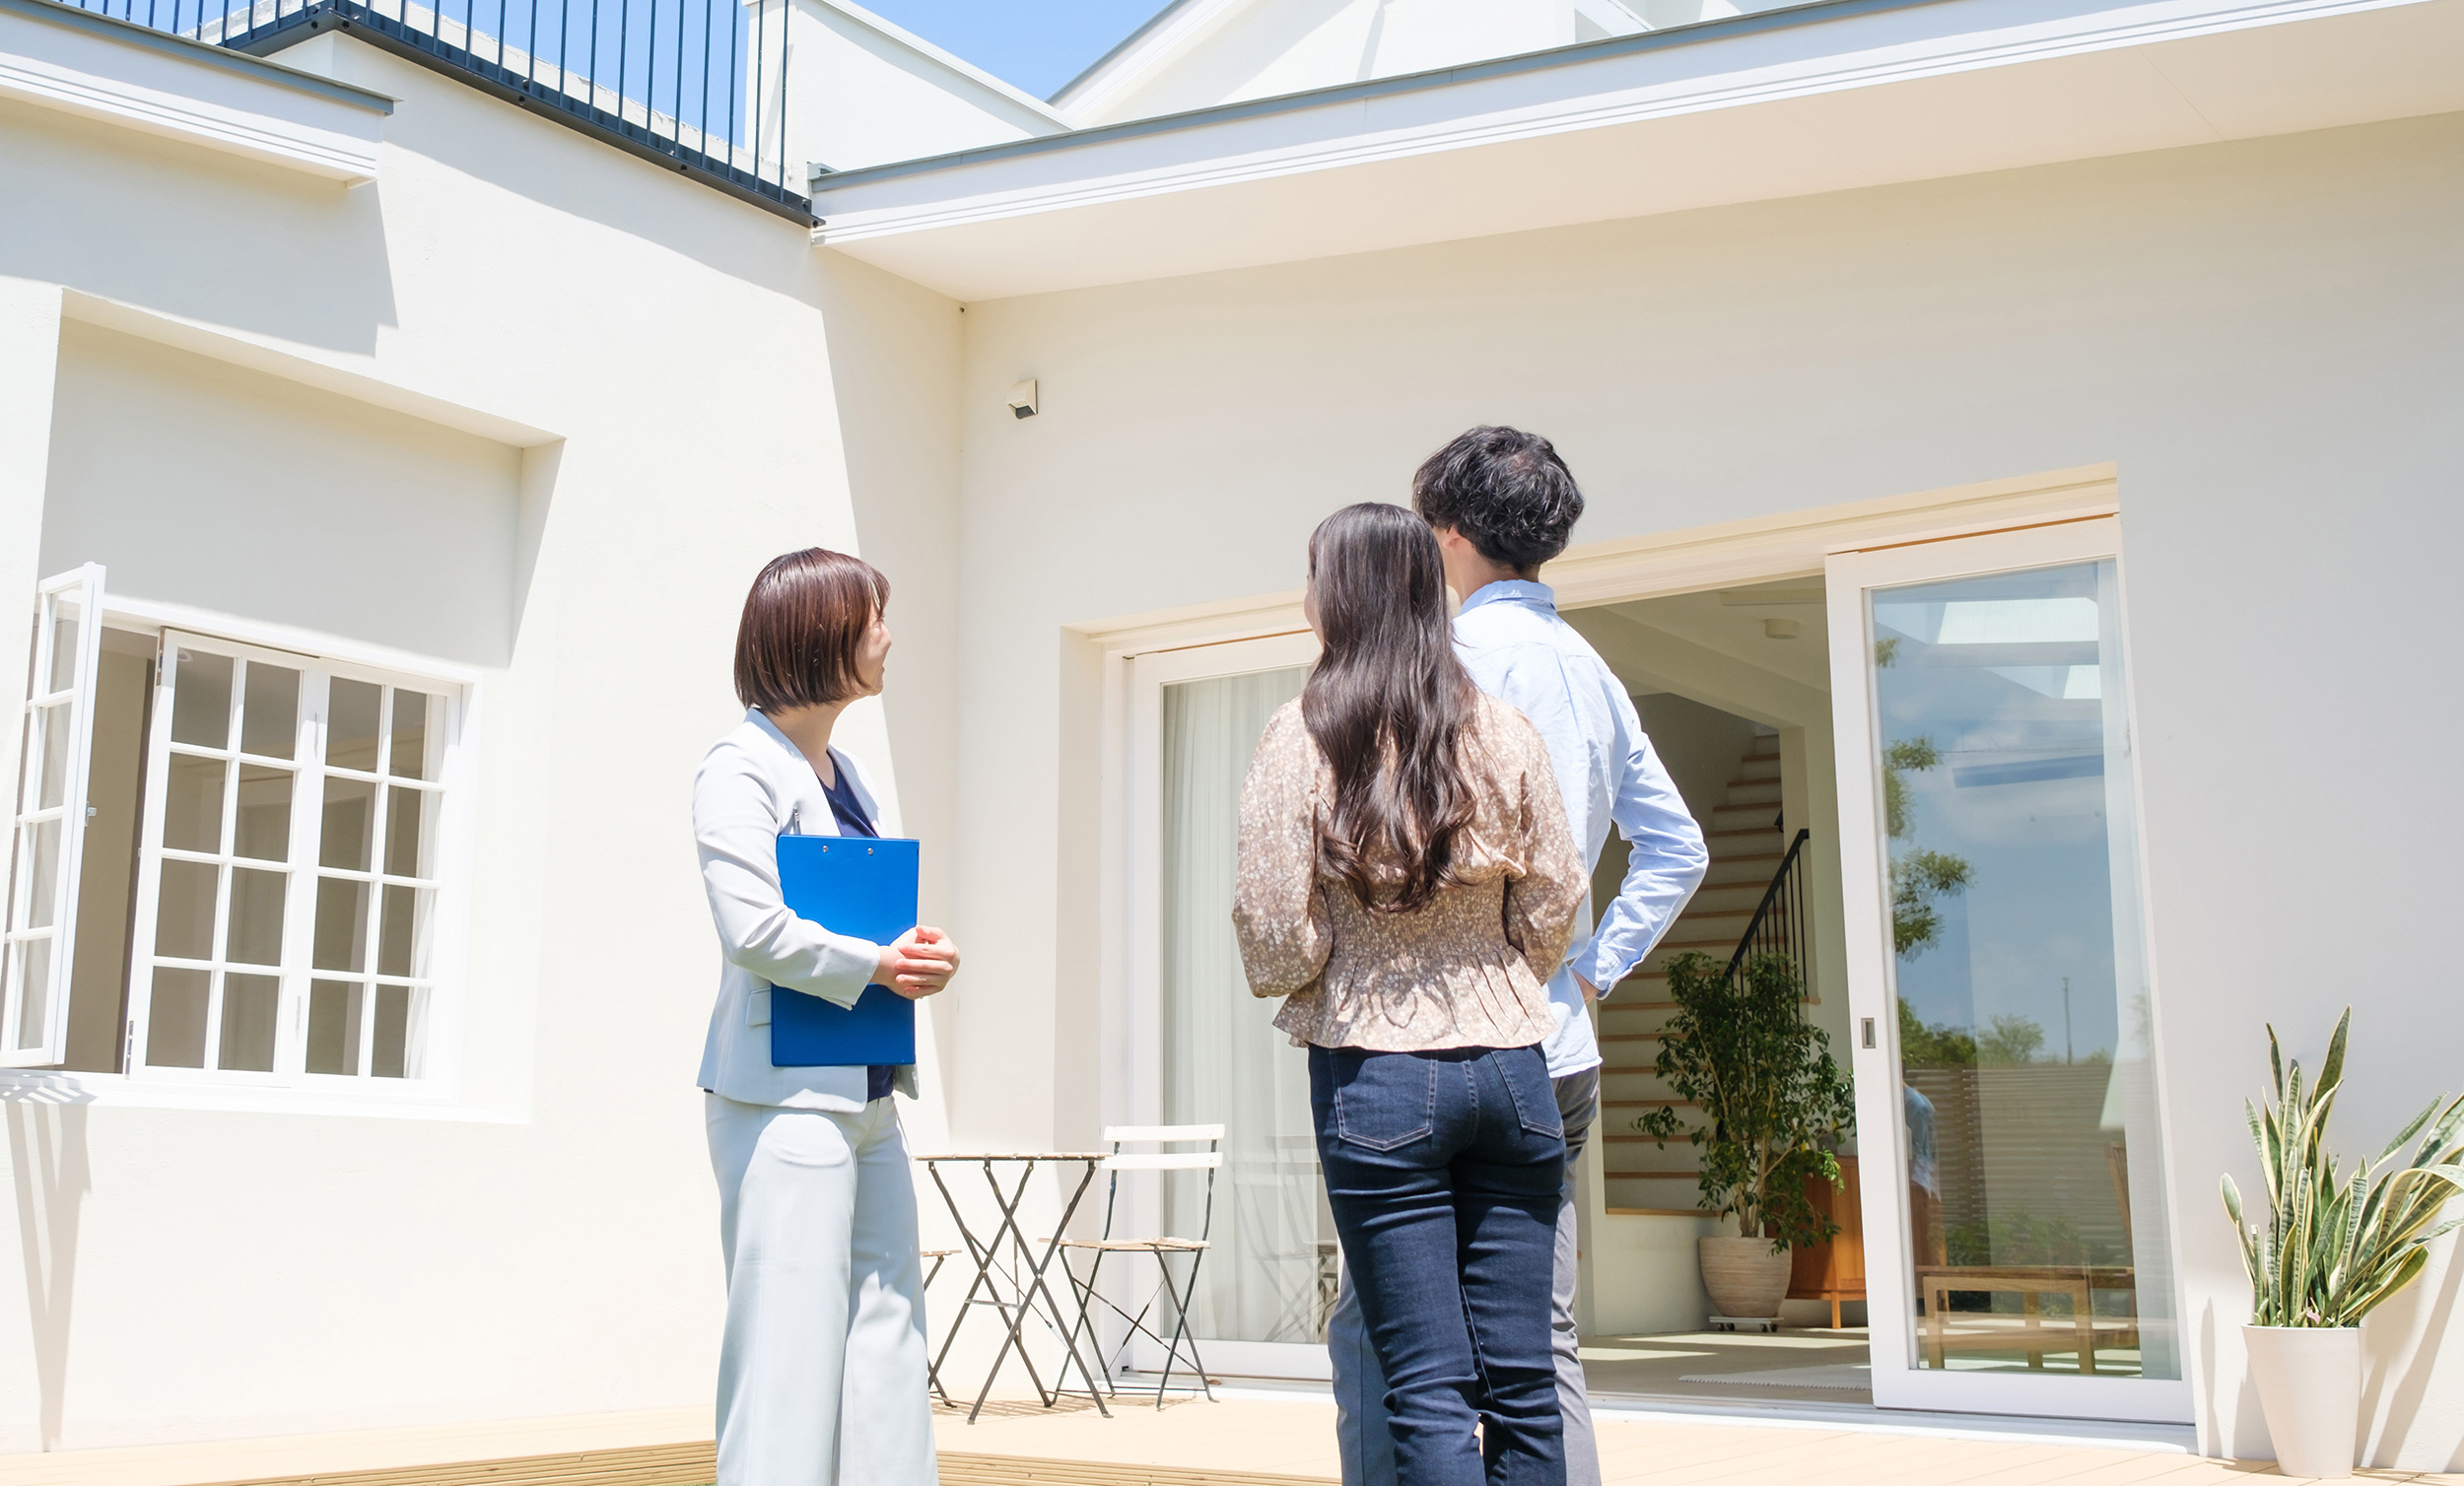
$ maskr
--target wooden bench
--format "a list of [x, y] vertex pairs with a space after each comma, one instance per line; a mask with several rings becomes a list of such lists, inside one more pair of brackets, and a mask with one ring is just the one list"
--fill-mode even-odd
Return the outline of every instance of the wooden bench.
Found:
[[[2118, 1291], [2131, 1296], [2127, 1324], [2105, 1329], [2103, 1345], [2116, 1348], [2137, 1346], [2135, 1271], [2132, 1267], [2053, 1266], [1919, 1266], [1915, 1273], [1925, 1312], [1925, 1343], [1929, 1367], [1944, 1369], [1948, 1350], [2016, 1350], [2024, 1352], [2030, 1369], [2041, 1369], [2047, 1352], [2075, 1351], [2082, 1375], [2093, 1374], [2099, 1337], [2092, 1302], [2096, 1291]], [[2017, 1292], [2022, 1296], [2021, 1326], [1954, 1337], [1950, 1330], [1949, 1296], [1960, 1292]], [[2049, 1293], [2069, 1296], [2073, 1307], [2072, 1324], [2061, 1331], [2043, 1324], [2040, 1299]]]

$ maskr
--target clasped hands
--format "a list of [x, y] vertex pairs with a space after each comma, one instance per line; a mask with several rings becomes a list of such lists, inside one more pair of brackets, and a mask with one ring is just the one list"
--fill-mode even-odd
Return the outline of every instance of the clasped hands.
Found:
[[919, 924], [882, 948], [873, 980], [914, 1001], [943, 990], [960, 966], [959, 950], [946, 934], [937, 928]]

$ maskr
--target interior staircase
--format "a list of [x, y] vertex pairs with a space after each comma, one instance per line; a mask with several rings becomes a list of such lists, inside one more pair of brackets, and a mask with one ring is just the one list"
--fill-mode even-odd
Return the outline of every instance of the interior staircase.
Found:
[[1654, 1108], [1691, 1108], [1676, 1099], [1652, 1071], [1670, 1011], [1663, 964], [1676, 955], [1697, 950], [1725, 964], [1735, 952], [1785, 854], [1779, 740], [1775, 733], [1753, 737], [1705, 833], [1711, 861], [1704, 883], [1661, 942], [1599, 1007], [1603, 1056], [1603, 1105], [1598, 1137], [1606, 1161], [1607, 1206], [1611, 1213], [1693, 1212], [1698, 1193], [1696, 1151], [1679, 1137], [1661, 1149], [1652, 1137], [1635, 1132], [1632, 1121]]

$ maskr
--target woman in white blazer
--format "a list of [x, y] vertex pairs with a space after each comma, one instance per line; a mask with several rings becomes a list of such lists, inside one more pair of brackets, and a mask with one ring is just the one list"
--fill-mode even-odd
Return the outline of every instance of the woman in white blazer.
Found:
[[875, 835], [876, 799], [858, 764], [828, 741], [847, 704], [881, 692], [888, 651], [887, 579], [860, 559], [817, 548], [779, 557], [755, 579], [740, 622], [733, 674], [747, 717], [706, 754], [695, 779], [694, 823], [701, 867], [724, 961], [699, 1079], [719, 1201], [728, 1297], [718, 1399], [719, 1486], [926, 1486], [935, 1480], [915, 1192], [892, 1089], [916, 1097], [915, 1067], [774, 1067], [768, 1027], [774, 986], [853, 1005], [870, 982], [916, 999], [940, 991], [958, 968], [958, 950], [940, 930], [921, 926], [884, 946], [799, 918], [783, 904], [775, 844], [780, 835]]

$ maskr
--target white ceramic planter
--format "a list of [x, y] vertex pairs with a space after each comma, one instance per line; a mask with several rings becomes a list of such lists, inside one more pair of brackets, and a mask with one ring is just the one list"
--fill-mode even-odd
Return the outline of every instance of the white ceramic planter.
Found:
[[2282, 1475], [2335, 1480], [2351, 1477], [2357, 1452], [2361, 1371], [2360, 1329], [2243, 1326], [2250, 1366]]
[[1701, 1277], [1718, 1315], [1740, 1318], [1767, 1318], [1777, 1317], [1791, 1280], [1792, 1259], [1787, 1250], [1776, 1252], [1767, 1238], [1702, 1237], [1697, 1239]]

